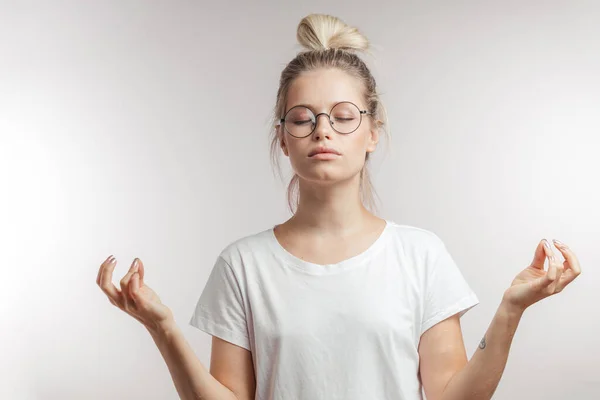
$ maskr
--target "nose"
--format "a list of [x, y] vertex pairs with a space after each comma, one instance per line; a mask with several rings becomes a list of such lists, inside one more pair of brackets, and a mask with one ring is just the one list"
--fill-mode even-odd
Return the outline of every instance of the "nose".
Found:
[[[331, 124], [329, 115], [325, 113], [320, 113], [315, 116], [315, 128], [313, 134], [317, 134], [317, 136], [326, 135], [331, 135], [331, 134], [333, 130]], [[322, 122], [324, 123], [319, 124], [319, 118], [321, 115], [325, 116], [325, 121]]]

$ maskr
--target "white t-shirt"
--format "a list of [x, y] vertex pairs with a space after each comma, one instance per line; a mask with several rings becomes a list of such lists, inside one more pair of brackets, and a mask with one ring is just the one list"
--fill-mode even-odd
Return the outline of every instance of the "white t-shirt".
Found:
[[440, 238], [430, 231], [386, 220], [384, 232], [368, 249], [356, 256], [335, 264], [321, 265], [307, 262], [286, 251], [277, 240], [272, 228], [240, 239], [227, 246], [218, 257], [190, 321], [191, 325], [252, 352], [257, 385], [255, 400], [414, 400], [423, 398], [419, 372], [418, 346], [421, 334], [437, 323], [457, 313], [463, 314], [479, 302]]

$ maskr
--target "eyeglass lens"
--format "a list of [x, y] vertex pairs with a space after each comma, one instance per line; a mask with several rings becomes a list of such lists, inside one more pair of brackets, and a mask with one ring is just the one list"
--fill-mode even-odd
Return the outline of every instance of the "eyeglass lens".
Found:
[[[342, 102], [334, 106], [330, 113], [330, 119], [333, 129], [340, 133], [345, 134], [355, 131], [358, 127], [361, 121], [362, 116], [357, 106], [348, 102]], [[285, 118], [285, 129], [292, 135], [298, 137], [304, 137], [310, 135], [314, 129], [316, 124], [315, 114], [308, 108], [303, 106], [296, 106], [289, 110]]]

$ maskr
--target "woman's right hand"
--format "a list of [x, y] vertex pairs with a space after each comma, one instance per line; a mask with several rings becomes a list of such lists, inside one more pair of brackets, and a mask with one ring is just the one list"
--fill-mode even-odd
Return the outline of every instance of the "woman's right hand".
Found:
[[96, 281], [102, 290], [108, 297], [110, 302], [140, 322], [149, 330], [154, 331], [173, 320], [173, 316], [171, 310], [163, 304], [158, 296], [151, 288], [144, 284], [144, 267], [140, 259], [135, 258], [129, 270], [120, 281], [121, 290], [117, 289], [112, 281], [112, 276], [116, 263], [116, 259], [111, 255], [100, 267]]

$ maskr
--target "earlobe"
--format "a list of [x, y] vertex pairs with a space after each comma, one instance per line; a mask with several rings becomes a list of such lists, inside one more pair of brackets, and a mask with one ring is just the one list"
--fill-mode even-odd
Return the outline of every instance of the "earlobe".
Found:
[[281, 147], [283, 152], [285, 156], [288, 156], [287, 148], [283, 140], [281, 140]]

